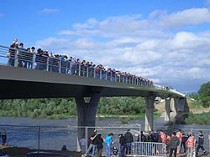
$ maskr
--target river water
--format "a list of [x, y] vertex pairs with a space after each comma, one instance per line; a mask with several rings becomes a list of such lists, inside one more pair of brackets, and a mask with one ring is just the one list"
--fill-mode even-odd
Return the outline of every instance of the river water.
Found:
[[[77, 149], [77, 118], [71, 118], [59, 120], [41, 119], [22, 118], [4, 117], [0, 117], [0, 131], [6, 128], [8, 138], [7, 141], [8, 145], [16, 146], [21, 147], [35, 148], [57, 150], [61, 150], [62, 145], [66, 145], [68, 149], [73, 151]], [[144, 130], [144, 119], [138, 119], [129, 121], [127, 124], [123, 124], [121, 118], [96, 118], [96, 126], [99, 132], [105, 137], [108, 133], [113, 132], [114, 134], [114, 138], [118, 139], [117, 135], [120, 133], [125, 133], [127, 129], [131, 129], [134, 134], [136, 140], [136, 133], [140, 130]], [[178, 125], [174, 130], [181, 129], [185, 131], [185, 133], [192, 130], [196, 136], [199, 130], [203, 130], [206, 139], [205, 147], [207, 150], [209, 146], [208, 139], [208, 135], [210, 132], [210, 126], [204, 125]], [[164, 125], [164, 119], [165, 118], [161, 117], [154, 120], [154, 129], [168, 129]]]

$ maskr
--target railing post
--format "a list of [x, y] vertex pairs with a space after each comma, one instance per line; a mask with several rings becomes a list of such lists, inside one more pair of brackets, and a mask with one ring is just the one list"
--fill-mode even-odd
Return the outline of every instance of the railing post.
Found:
[[72, 74], [72, 68], [71, 70], [72, 66], [71, 65], [72, 61], [69, 61], [69, 72], [67, 73]]
[[49, 71], [49, 57], [47, 57], [47, 64], [46, 71]]
[[62, 69], [61, 64], [61, 57], [59, 60], [59, 73], [61, 73], [61, 67]]
[[94, 66], [93, 73], [93, 77], [95, 80], [96, 76], [96, 68]]
[[19, 50], [15, 49], [15, 56], [14, 67], [18, 67], [18, 51]]
[[100, 74], [99, 78], [102, 79], [102, 69], [100, 69], [100, 71], [99, 76]]
[[38, 149], [37, 147], [39, 153], [40, 147], [40, 125], [38, 128]]
[[36, 55], [34, 51], [33, 53], [32, 66], [32, 67], [30, 68], [35, 69], [35, 59]]
[[88, 73], [89, 70], [88, 65], [86, 69], [88, 70], [86, 70], [87, 74], [86, 76], [89, 77], [89, 71]]
[[81, 76], [81, 65], [82, 64], [78, 63], [79, 65], [78, 72], [78, 76]]
[[110, 81], [112, 81], [112, 70], [110, 73]]

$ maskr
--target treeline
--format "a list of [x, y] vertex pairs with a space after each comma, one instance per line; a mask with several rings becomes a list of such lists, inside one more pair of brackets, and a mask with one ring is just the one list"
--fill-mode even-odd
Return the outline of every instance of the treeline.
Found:
[[194, 99], [194, 104], [192, 105], [197, 106], [210, 107], [210, 82], [209, 82], [202, 84], [198, 92], [199, 93], [190, 94], [189, 96]]
[[[46, 99], [24, 99], [4, 100], [0, 100], [0, 116], [5, 117], [20, 117], [43, 118], [53, 118], [58, 119], [71, 117], [75, 117], [77, 114], [76, 108], [76, 104], [74, 98], [58, 98], [48, 99], [44, 98]], [[145, 113], [145, 103], [144, 98], [140, 97], [119, 97], [107, 98], [105, 97], [100, 100], [97, 111], [97, 114], [102, 115], [108, 116], [109, 115], [138, 115], [144, 113]]]
[[[210, 107], [210, 82], [208, 82], [203, 84], [202, 84], [198, 92], [197, 93], [191, 94], [190, 93], [189, 97], [194, 100], [193, 101], [191, 105], [192, 108], [204, 108], [204, 111], [205, 109]], [[210, 116], [209, 112], [202, 112], [204, 113], [196, 114], [190, 113], [186, 115], [185, 116], [185, 124], [201, 124], [210, 125], [210, 120], [209, 122]]]

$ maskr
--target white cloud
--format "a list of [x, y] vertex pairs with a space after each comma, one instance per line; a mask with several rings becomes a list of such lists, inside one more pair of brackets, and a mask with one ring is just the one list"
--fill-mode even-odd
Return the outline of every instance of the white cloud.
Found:
[[196, 25], [204, 23], [210, 23], [210, 13], [209, 9], [205, 8], [190, 8], [192, 9], [187, 9], [182, 11], [166, 15], [161, 15], [160, 18], [159, 24], [162, 26], [172, 28], [174, 27], [178, 27], [186, 25]]
[[40, 12], [40, 13], [45, 14], [53, 14], [59, 12], [59, 9], [51, 8], [43, 8]]
[[[168, 27], [177, 27], [187, 25], [195, 25], [209, 22], [210, 14], [208, 9], [204, 8], [193, 8], [170, 14], [160, 10], [152, 12], [148, 18], [144, 18], [140, 15], [131, 15], [115, 17], [109, 17], [100, 21], [92, 18], [83, 23], [79, 23], [72, 25], [71, 29], [58, 32], [58, 37], [51, 37], [37, 42], [37, 46], [43, 47], [57, 53], [57, 52], [64, 53], [70, 56], [74, 56], [94, 62], [96, 64], [102, 64], [107, 67], [112, 67], [119, 70], [128, 72], [151, 79], [157, 83], [170, 83], [175, 85], [181, 82], [186, 82], [196, 80], [200, 80], [199, 82], [206, 80], [210, 80], [210, 28], [201, 32], [197, 26], [197, 31], [193, 32], [192, 30], [185, 31], [187, 29], [176, 31], [168, 29], [166, 30], [162, 28]], [[159, 24], [157, 28], [157, 23], [161, 24], [162, 29]]]

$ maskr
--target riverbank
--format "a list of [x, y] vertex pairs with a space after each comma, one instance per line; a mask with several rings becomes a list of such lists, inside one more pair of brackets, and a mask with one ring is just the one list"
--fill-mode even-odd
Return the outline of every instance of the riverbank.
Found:
[[[6, 151], [7, 154], [11, 157], [23, 157], [27, 154], [25, 153], [37, 151], [36, 149], [23, 148], [17, 147], [3, 147], [5, 148], [0, 147], [1, 148]], [[69, 155], [71, 157], [80, 157], [82, 156], [80, 152], [71, 151], [61, 152], [63, 151], [58, 151], [48, 150], [48, 152], [53, 152], [62, 154]], [[185, 157], [188, 155], [186, 154], [181, 154], [176, 157]], [[198, 157], [202, 157], [203, 156], [200, 152], [198, 156]], [[207, 156], [209, 157], [210, 156], [208, 153], [208, 155], [204, 155]], [[42, 151], [47, 151], [45, 150], [39, 150]]]
[[[32, 149], [21, 147], [9, 147], [1, 146], [0, 148], [4, 150], [7, 154], [8, 155], [11, 157], [24, 157], [27, 153], [32, 152], [38, 151], [36, 150], [38, 149]], [[81, 157], [81, 153], [73, 151], [64, 151], [66, 152], [62, 151], [48, 150], [47, 151], [48, 152], [52, 152], [61, 154], [68, 155], [71, 157]], [[47, 150], [38, 150], [40, 151], [45, 151]]]

